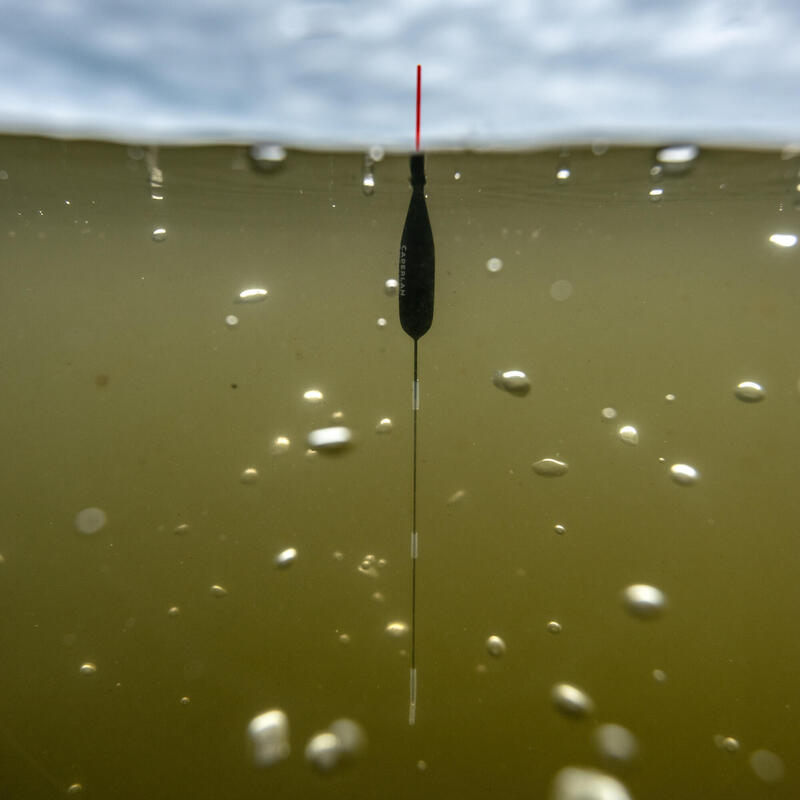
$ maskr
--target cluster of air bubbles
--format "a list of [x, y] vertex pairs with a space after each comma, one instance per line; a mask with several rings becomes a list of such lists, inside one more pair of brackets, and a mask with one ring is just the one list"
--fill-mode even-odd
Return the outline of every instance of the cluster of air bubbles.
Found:
[[559, 771], [552, 782], [550, 796], [551, 800], [631, 800], [631, 796], [624, 785], [616, 778], [593, 769], [571, 766], [563, 768]]
[[393, 426], [392, 419], [388, 418], [383, 418], [377, 423], [376, 428], [376, 432], [382, 434], [388, 433], [392, 431]]
[[499, 272], [503, 267], [503, 261], [499, 258], [493, 257], [488, 259], [486, 263], [486, 267], [487, 271], [494, 274]]
[[271, 173], [276, 171], [284, 165], [287, 155], [285, 148], [280, 145], [272, 143], [259, 143], [251, 145], [248, 152], [253, 168], [264, 173]]
[[667, 603], [665, 594], [659, 589], [653, 586], [645, 584], [634, 584], [626, 588], [623, 593], [623, 604], [630, 614], [641, 619], [650, 619], [659, 616], [665, 608]]
[[737, 386], [735, 390], [735, 394], [737, 398], [746, 402], [757, 402], [763, 400], [765, 393], [763, 387], [758, 383], [754, 381], [742, 381]]
[[559, 477], [565, 475], [569, 468], [567, 463], [558, 459], [549, 457], [540, 459], [533, 463], [532, 467], [534, 471], [539, 475], [547, 477]]
[[158, 242], [162, 242], [166, 240], [167, 236], [167, 230], [163, 227], [156, 227], [152, 232], [151, 237], [153, 241]]
[[265, 300], [268, 295], [268, 290], [263, 287], [250, 287], [239, 292], [235, 299], [235, 303], [245, 304], [256, 303]]
[[769, 242], [778, 247], [784, 248], [788, 248], [796, 246], [798, 241], [797, 235], [790, 233], [782, 233], [774, 233], [769, 236]]
[[292, 565], [297, 558], [298, 552], [295, 547], [290, 547], [281, 551], [275, 556], [274, 561], [275, 566], [281, 569], [285, 569]]
[[506, 643], [499, 635], [490, 635], [486, 642], [486, 648], [489, 655], [495, 658], [500, 658], [506, 653]]
[[145, 160], [147, 168], [148, 178], [152, 200], [164, 200], [163, 189], [164, 179], [162, 170], [158, 165], [158, 147], [149, 147], [145, 154]]
[[358, 571], [363, 574], [373, 578], [378, 578], [380, 574], [380, 570], [386, 566], [387, 562], [385, 558], [380, 558], [373, 554], [368, 554], [363, 557], [358, 566]]
[[494, 385], [510, 394], [521, 397], [529, 393], [531, 384], [530, 380], [524, 371], [518, 370], [507, 370], [505, 371], [496, 371], [492, 378]]
[[312, 430], [308, 435], [307, 440], [309, 448], [316, 451], [333, 452], [341, 451], [350, 445], [353, 439], [353, 434], [350, 428], [343, 426], [334, 426]]
[[107, 515], [102, 509], [95, 507], [91, 507], [80, 510], [75, 518], [74, 523], [78, 532], [85, 534], [93, 534], [99, 531], [105, 526], [107, 519]]
[[594, 713], [594, 703], [587, 693], [572, 684], [560, 683], [553, 687], [550, 694], [552, 702], [557, 710], [566, 716], [577, 718], [585, 717]]

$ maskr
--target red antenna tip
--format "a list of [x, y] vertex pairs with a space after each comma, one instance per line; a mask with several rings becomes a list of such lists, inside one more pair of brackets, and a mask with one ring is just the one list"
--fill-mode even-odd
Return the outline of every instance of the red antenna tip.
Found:
[[415, 145], [416, 151], [420, 151], [420, 119], [421, 97], [421, 65], [417, 65], [417, 78], [416, 101], [416, 134]]

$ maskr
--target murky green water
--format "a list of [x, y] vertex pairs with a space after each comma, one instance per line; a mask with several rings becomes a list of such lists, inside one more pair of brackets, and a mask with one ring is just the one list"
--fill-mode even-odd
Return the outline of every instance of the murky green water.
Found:
[[[130, 149], [122, 146], [5, 137], [0, 142], [0, 350], [4, 502], [0, 506], [3, 678], [0, 729], [0, 786], [9, 797], [174, 798], [336, 797], [346, 798], [547, 797], [558, 770], [577, 765], [617, 776], [634, 798], [793, 798], [799, 794], [797, 583], [800, 266], [798, 248], [770, 243], [771, 234], [800, 234], [792, 196], [800, 163], [767, 152], [705, 151], [685, 174], [651, 174], [654, 150], [428, 154], [428, 204], [437, 246], [436, 316], [420, 347], [417, 645], [418, 724], [408, 727], [408, 624], [410, 615], [411, 345], [383, 283], [396, 275], [399, 239], [409, 195], [406, 157], [388, 157], [374, 165], [374, 194], [363, 193], [363, 155], [293, 152], [272, 172], [253, 170], [245, 148]], [[303, 756], [309, 739], [342, 716], [359, 723], [369, 742], [364, 754], [322, 776]], [[255, 768], [246, 732], [251, 718], [273, 708], [289, 716], [291, 754], [273, 767]], [[355, 440], [340, 454], [306, 453], [309, 431], [333, 425], [351, 428]], [[639, 749], [628, 763], [607, 760], [623, 737], [602, 723], [624, 725]], [[525, 371], [529, 392], [505, 392], [496, 372]], [[567, 464], [565, 475], [542, 475], [531, 466], [545, 458]], [[764, 387], [760, 401], [735, 396], [743, 380]], [[235, 302], [241, 290], [267, 288], [260, 302]], [[582, 690], [584, 707], [563, 686]]]

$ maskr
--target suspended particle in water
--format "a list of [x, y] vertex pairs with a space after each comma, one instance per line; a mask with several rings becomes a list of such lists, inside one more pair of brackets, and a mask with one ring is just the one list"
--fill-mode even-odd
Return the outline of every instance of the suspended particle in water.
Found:
[[315, 450], [330, 451], [336, 451], [341, 450], [351, 444], [353, 436], [352, 432], [349, 428], [342, 426], [336, 426], [313, 430], [308, 435], [307, 440], [309, 447]]
[[383, 328], [387, 326], [388, 322], [386, 318], [380, 317], [377, 321], [377, 325], [379, 328]]
[[296, 548], [291, 547], [285, 549], [276, 555], [274, 559], [274, 564], [279, 568], [286, 568], [292, 565], [296, 559], [298, 554]]
[[486, 647], [487, 651], [492, 657], [497, 658], [502, 657], [506, 651], [506, 643], [500, 636], [492, 635], [487, 638]]
[[496, 371], [493, 376], [492, 380], [495, 386], [513, 395], [522, 397], [527, 395], [530, 390], [531, 383], [526, 373], [520, 370], [508, 370], [504, 371]]
[[656, 202], [661, 200], [664, 192], [663, 188], [657, 187], [653, 187], [649, 192], [649, 196], [651, 201]]
[[268, 295], [268, 289], [261, 287], [250, 287], [239, 292], [235, 299], [235, 303], [254, 303], [263, 301]]
[[225, 317], [225, 323], [227, 327], [232, 328], [238, 326], [239, 322], [239, 318], [235, 315], [231, 314]]
[[85, 662], [80, 666], [79, 670], [80, 674], [85, 675], [94, 675], [97, 671], [97, 667], [95, 663], [91, 662]]
[[635, 584], [626, 588], [623, 593], [623, 602], [626, 609], [634, 616], [645, 619], [657, 617], [662, 613], [666, 606], [666, 597], [663, 592], [654, 586], [643, 584]]
[[153, 241], [158, 242], [162, 242], [166, 240], [167, 236], [167, 230], [163, 227], [156, 227], [152, 232], [151, 237]]
[[285, 436], [277, 436], [273, 441], [272, 446], [272, 450], [273, 454], [281, 454], [287, 452], [290, 446], [290, 439]]
[[638, 743], [635, 736], [626, 728], [620, 725], [611, 723], [606, 723], [599, 726], [594, 733], [595, 745], [602, 756], [611, 761], [624, 763], [633, 759], [638, 751]]
[[757, 777], [761, 780], [768, 783], [775, 783], [780, 781], [784, 777], [785, 769], [782, 759], [773, 752], [763, 749], [759, 749], [750, 754], [749, 761], [751, 768]]
[[560, 770], [555, 777], [551, 787], [550, 800], [631, 800], [631, 796], [624, 785], [617, 779], [611, 776], [592, 769], [570, 766]]
[[652, 675], [655, 680], [660, 683], [665, 683], [667, 679], [667, 675], [666, 672], [660, 669], [655, 669], [652, 671]]
[[287, 714], [278, 708], [259, 714], [250, 721], [247, 728], [247, 733], [250, 743], [253, 760], [257, 767], [268, 767], [286, 759], [290, 754], [289, 731], [289, 722]]
[[759, 383], [752, 381], [743, 381], [738, 384], [735, 390], [736, 397], [747, 402], [756, 402], [762, 400], [765, 395], [764, 389]]
[[714, 738], [715, 745], [719, 748], [725, 750], [726, 752], [733, 753], [738, 752], [740, 748], [740, 743], [733, 737], [725, 737], [721, 735], [715, 735]]
[[785, 248], [794, 247], [797, 243], [798, 239], [797, 235], [785, 233], [774, 233], [769, 237], [769, 241], [773, 244], [779, 247]]
[[376, 432], [382, 434], [388, 433], [392, 431], [393, 425], [391, 418], [383, 418], [376, 424]]
[[84, 534], [93, 534], [99, 531], [105, 526], [107, 519], [107, 515], [102, 509], [95, 507], [91, 507], [81, 510], [76, 516], [74, 522], [77, 531]]
[[249, 149], [249, 156], [255, 169], [261, 172], [270, 173], [277, 171], [285, 163], [287, 156], [286, 150], [280, 145], [272, 143], [260, 143], [252, 145]]
[[486, 265], [487, 270], [491, 273], [497, 273], [502, 269], [503, 265], [503, 261], [499, 258], [491, 258], [487, 260]]
[[637, 429], [631, 425], [626, 425], [619, 428], [617, 433], [620, 440], [630, 445], [636, 445], [639, 441], [639, 435]]
[[686, 464], [673, 464], [670, 468], [670, 472], [673, 479], [677, 484], [686, 486], [693, 485], [699, 478], [699, 474], [696, 469]]
[[556, 621], [552, 620], [546, 624], [546, 630], [550, 633], [555, 635], [560, 633], [562, 630], [561, 624]]
[[594, 704], [590, 697], [583, 691], [574, 685], [565, 683], [559, 683], [552, 688], [551, 693], [551, 700], [556, 708], [562, 713], [573, 718], [581, 718], [590, 715], [594, 712]]
[[556, 477], [563, 476], [568, 470], [568, 464], [560, 460], [553, 458], [543, 458], [533, 463], [532, 468], [538, 475], [549, 477]]
[[618, 415], [617, 410], [611, 407], [606, 407], [601, 410], [601, 416], [603, 420], [611, 420], [615, 419]]
[[565, 534], [567, 531], [566, 527], [562, 524], [555, 524], [554, 529], [555, 533], [561, 535]]
[[562, 278], [552, 283], [549, 290], [551, 297], [555, 300], [560, 302], [565, 301], [571, 297], [573, 293], [573, 286], [571, 282]]
[[384, 291], [386, 295], [392, 296], [396, 294], [398, 290], [399, 286], [398, 280], [393, 278], [385, 280], [384, 287]]
[[323, 394], [320, 390], [314, 389], [310, 389], [303, 393], [304, 400], [312, 404], [317, 404], [322, 402], [324, 398]]
[[257, 482], [259, 476], [257, 468], [246, 468], [242, 473], [240, 477], [240, 482], [247, 485], [251, 485]]
[[187, 523], [180, 523], [174, 529], [173, 533], [177, 535], [183, 535], [187, 534], [190, 530], [190, 525]]
[[167, 614], [170, 616], [174, 617], [180, 615], [180, 608], [177, 606], [173, 606], [168, 609]]
[[398, 621], [389, 623], [384, 630], [388, 635], [394, 638], [402, 638], [408, 633], [409, 627], [406, 623]]
[[210, 593], [215, 597], [220, 598], [226, 596], [228, 592], [225, 588], [218, 584], [213, 584], [209, 589]]

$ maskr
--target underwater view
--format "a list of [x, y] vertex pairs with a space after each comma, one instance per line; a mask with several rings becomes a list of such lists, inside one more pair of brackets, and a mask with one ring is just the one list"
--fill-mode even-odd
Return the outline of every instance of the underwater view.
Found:
[[[800, 149], [742, 149], [588, 144], [533, 150], [428, 151], [425, 193], [437, 256], [432, 327], [418, 342], [419, 409], [413, 461], [413, 343], [398, 321], [398, 256], [410, 194], [408, 153], [300, 151], [272, 145], [150, 147], [8, 135], [0, 137], [0, 318], [4, 503], [0, 507], [2, 702], [0, 706], [0, 791], [9, 798], [426, 798], [541, 798], [545, 800], [739, 800], [800, 797], [798, 581], [800, 494], [797, 489], [800, 399]], [[415, 717], [408, 724], [412, 632], [416, 673]], [[418, 538], [412, 624], [412, 505]]]

